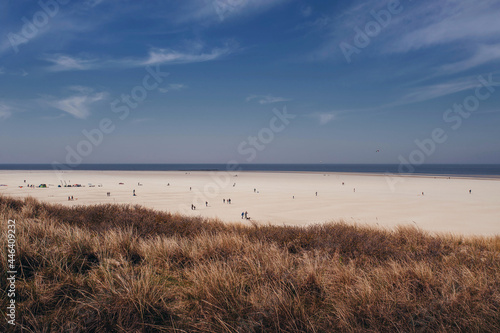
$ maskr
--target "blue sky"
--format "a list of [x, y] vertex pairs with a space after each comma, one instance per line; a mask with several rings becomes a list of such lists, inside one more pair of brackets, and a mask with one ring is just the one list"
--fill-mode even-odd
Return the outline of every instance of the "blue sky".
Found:
[[[110, 0], [74, 1], [42, 0], [36, 1], [4, 1], [0, 6], [0, 163], [66, 163], [71, 150], [79, 155], [78, 163], [225, 163], [230, 160], [246, 163], [399, 163], [404, 159], [423, 163], [500, 163], [500, 1], [342, 1], [242, 0], [126, 1]], [[274, 132], [250, 155], [251, 137], [268, 134], [272, 119], [286, 108], [287, 113], [295, 116], [282, 130]], [[140, 97], [125, 116], [112, 108], [126, 105], [122, 97], [133, 93]], [[94, 144], [83, 133], [96, 133], [103, 119], [111, 121], [112, 131], [95, 136]], [[162, 73], [158, 86], [144, 92], [144, 78], [153, 86], [151, 71]], [[436, 142], [431, 134], [440, 128], [447, 140]], [[467, 110], [459, 107], [468, 102]]]

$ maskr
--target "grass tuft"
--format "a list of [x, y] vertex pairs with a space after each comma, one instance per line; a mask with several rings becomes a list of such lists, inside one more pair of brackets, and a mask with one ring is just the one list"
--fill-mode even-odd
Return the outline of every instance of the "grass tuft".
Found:
[[[327, 332], [335, 331], [366, 332], [396, 331], [407, 332], [436, 332], [459, 331], [500, 332], [500, 237], [468, 237], [448, 235], [432, 235], [413, 227], [400, 227], [393, 231], [339, 223], [332, 223], [303, 227], [229, 224], [156, 211], [137, 206], [107, 205], [68, 207], [48, 204], [29, 198], [22, 200], [0, 196], [2, 247], [0, 261], [0, 307], [7, 307], [7, 219], [17, 219], [17, 329], [29, 332]], [[6, 332], [11, 329], [4, 318], [0, 324], [0, 331]]]

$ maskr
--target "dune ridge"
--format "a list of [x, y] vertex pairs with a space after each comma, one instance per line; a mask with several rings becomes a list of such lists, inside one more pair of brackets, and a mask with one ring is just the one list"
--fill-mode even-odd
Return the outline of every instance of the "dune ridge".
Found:
[[[467, 331], [500, 332], [500, 237], [433, 235], [413, 227], [399, 227], [393, 231], [341, 223], [292, 226], [227, 224], [220, 221], [158, 211], [139, 206], [106, 204], [68, 207], [40, 202], [32, 198], [18, 199], [0, 196], [0, 207], [2, 240], [6, 240], [7, 219], [16, 219], [19, 273], [17, 283], [18, 326], [28, 331], [75, 332], [91, 331], [186, 332], [262, 332], [393, 331], [424, 332]], [[6, 245], [3, 241], [0, 265], [0, 286], [3, 294], [6, 289]], [[0, 325], [4, 332], [9, 329], [4, 319]], [[6, 297], [1, 297], [0, 306], [6, 307]]]

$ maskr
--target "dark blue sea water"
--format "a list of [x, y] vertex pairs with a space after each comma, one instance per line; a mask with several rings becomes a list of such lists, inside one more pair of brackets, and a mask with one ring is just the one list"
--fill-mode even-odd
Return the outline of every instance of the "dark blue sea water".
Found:
[[[295, 171], [314, 172], [332, 172], [373, 173], [390, 173], [443, 175], [466, 176], [500, 176], [500, 165], [496, 164], [479, 165], [467, 164], [432, 164], [416, 166], [414, 170], [410, 170], [397, 164], [241, 164], [237, 166], [238, 170], [249, 171], [280, 171], [291, 172]], [[228, 170], [227, 164], [81, 164], [71, 170], [132, 171], [224, 171]], [[51, 164], [0, 164], [0, 170], [54, 170]]]

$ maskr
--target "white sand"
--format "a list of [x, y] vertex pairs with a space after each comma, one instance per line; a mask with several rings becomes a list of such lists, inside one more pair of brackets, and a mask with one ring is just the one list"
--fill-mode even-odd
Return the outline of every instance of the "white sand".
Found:
[[[385, 175], [371, 175], [328, 173], [293, 173], [249, 172], [195, 172], [67, 171], [61, 176], [69, 184], [81, 184], [85, 186], [80, 188], [58, 188], [61, 174], [50, 171], [0, 171], [0, 185], [0, 194], [16, 197], [32, 196], [47, 202], [74, 205], [106, 203], [138, 204], [157, 209], [183, 213], [191, 216], [216, 217], [226, 222], [241, 221], [241, 212], [247, 211], [252, 220], [263, 223], [302, 225], [339, 220], [391, 228], [397, 225], [416, 225], [424, 230], [459, 234], [500, 235], [500, 179], [461, 178], [405, 176], [392, 179], [401, 181], [391, 188]], [[25, 185], [24, 180], [29, 184], [48, 184], [49, 188], [18, 188]], [[224, 204], [223, 199], [232, 199], [232, 204]], [[68, 201], [68, 196], [74, 196], [75, 201]], [[192, 211], [190, 205], [195, 204], [197, 209]], [[89, 187], [87, 183], [93, 183], [97, 187]], [[205, 208], [205, 201], [209, 201], [209, 206]], [[131, 195], [135, 188], [137, 196]]]

